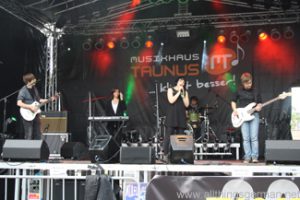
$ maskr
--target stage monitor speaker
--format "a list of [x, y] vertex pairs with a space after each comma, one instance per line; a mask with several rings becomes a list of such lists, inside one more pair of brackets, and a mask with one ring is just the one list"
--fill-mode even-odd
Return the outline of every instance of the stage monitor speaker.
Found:
[[154, 151], [152, 147], [121, 147], [120, 154], [120, 163], [123, 164], [153, 164], [155, 161], [155, 156]]
[[171, 135], [170, 138], [170, 145], [171, 143], [170, 150], [170, 162], [176, 164], [192, 164], [194, 163], [193, 148], [193, 136], [189, 135]]
[[41, 140], [23, 140], [11, 139], [7, 139], [4, 144], [3, 147], [3, 154], [2, 158], [5, 160], [15, 160], [13, 161], [22, 160], [22, 161], [29, 160], [48, 160], [49, 156], [49, 150], [48, 146], [45, 141]]
[[96, 162], [105, 163], [115, 163], [119, 162], [119, 154], [117, 153], [119, 150], [119, 148], [115, 141], [113, 139], [111, 135], [97, 135], [93, 140], [90, 146], [89, 150], [91, 158], [91, 162], [96, 163]]
[[299, 154], [300, 150], [300, 140], [266, 140], [265, 161], [268, 163], [274, 163], [272, 162], [281, 163], [293, 163], [300, 162], [300, 158]]
[[48, 112], [44, 112], [42, 113], [40, 118], [41, 124], [41, 129], [43, 133], [49, 133], [47, 132], [54, 133], [66, 133], [67, 131], [67, 112], [63, 112], [52, 111]]
[[62, 145], [60, 152], [62, 157], [66, 159], [78, 160], [82, 160], [89, 159], [87, 155], [88, 155], [88, 150], [86, 146], [83, 143], [79, 142], [67, 142]]

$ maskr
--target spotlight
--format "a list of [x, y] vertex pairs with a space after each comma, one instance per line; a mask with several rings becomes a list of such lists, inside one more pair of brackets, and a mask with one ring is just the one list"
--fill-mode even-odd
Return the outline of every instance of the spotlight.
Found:
[[155, 45], [154, 44], [152, 40], [152, 36], [149, 35], [147, 38], [146, 42], [145, 43], [145, 47], [147, 48], [151, 48]]
[[247, 31], [241, 34], [239, 40], [243, 42], [248, 42], [250, 38], [251, 34], [251, 32], [252, 31], [248, 30]]
[[239, 40], [239, 36], [236, 31], [232, 31], [230, 34], [230, 42], [233, 43], [237, 43]]
[[203, 143], [202, 146], [203, 152], [207, 152], [208, 148], [207, 143]]
[[226, 42], [226, 38], [224, 34], [224, 30], [220, 30], [219, 35], [218, 33], [217, 41], [222, 44], [224, 44]]
[[129, 42], [126, 37], [123, 37], [120, 42], [120, 47], [123, 49], [127, 49], [129, 46]]
[[94, 45], [94, 48], [97, 50], [102, 50], [103, 49], [105, 45], [104, 46], [104, 41], [101, 37]]
[[277, 41], [281, 39], [281, 34], [279, 30], [275, 28], [274, 27], [271, 31], [270, 36], [272, 40]]
[[285, 27], [283, 35], [285, 39], [292, 39], [293, 38], [295, 34], [293, 30], [290, 26], [286, 26], [288, 27]]
[[141, 45], [141, 40], [139, 36], [136, 36], [132, 42], [131, 41], [131, 46], [134, 48], [139, 48]]
[[268, 38], [268, 34], [262, 30], [259, 30], [258, 33], [258, 37], [260, 41], [263, 41], [267, 39]]
[[83, 42], [82, 46], [83, 50], [88, 51], [91, 49], [92, 45], [92, 41], [90, 38], [88, 39], [87, 40]]
[[115, 39], [111, 39], [111, 40], [107, 42], [107, 47], [110, 49], [114, 49], [116, 45], [115, 44]]

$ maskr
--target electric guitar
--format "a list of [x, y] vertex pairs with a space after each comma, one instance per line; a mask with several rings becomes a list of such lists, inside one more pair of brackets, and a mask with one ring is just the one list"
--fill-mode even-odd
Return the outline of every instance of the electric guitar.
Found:
[[[35, 118], [37, 114], [41, 113], [41, 109], [40, 108], [48, 103], [53, 102], [52, 97], [48, 98], [47, 100], [48, 101], [44, 103], [40, 103], [36, 101], [35, 101], [30, 105], [34, 105], [37, 108], [35, 112], [32, 111], [28, 109], [24, 108], [20, 108], [20, 113], [23, 118], [27, 121], [31, 121]], [[60, 94], [58, 92], [57, 94], [53, 96], [55, 100]]]
[[[245, 107], [243, 108], [237, 108], [237, 110], [238, 116], [234, 115], [234, 113], [231, 114], [231, 119], [233, 126], [233, 127], [237, 128], [241, 126], [245, 121], [250, 121], [254, 119], [255, 117], [256, 116], [252, 115], [255, 111], [256, 102], [252, 102]], [[285, 93], [287, 92], [283, 92], [283, 93], [272, 99], [262, 104], [262, 107], [266, 106], [278, 100], [282, 100], [286, 98], [287, 96], [291, 96], [291, 92]]]

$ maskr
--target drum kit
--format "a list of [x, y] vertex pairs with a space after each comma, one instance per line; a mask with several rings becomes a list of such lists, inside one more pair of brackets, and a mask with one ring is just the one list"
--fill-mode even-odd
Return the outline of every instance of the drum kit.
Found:
[[211, 138], [215, 140], [217, 139], [217, 137], [210, 125], [210, 123], [209, 116], [210, 112], [208, 112], [216, 107], [204, 106], [203, 107], [195, 108], [190, 109], [187, 114], [187, 126], [185, 131], [185, 134], [189, 135], [193, 135], [195, 142], [208, 142]]

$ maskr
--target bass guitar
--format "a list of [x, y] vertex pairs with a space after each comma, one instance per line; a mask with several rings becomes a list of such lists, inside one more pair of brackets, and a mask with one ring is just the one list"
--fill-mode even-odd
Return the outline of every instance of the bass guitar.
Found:
[[20, 113], [23, 118], [27, 121], [31, 121], [35, 118], [37, 114], [41, 113], [41, 109], [40, 108], [48, 103], [52, 102], [53, 101], [53, 97], [54, 97], [55, 100], [60, 94], [59, 93], [55, 95], [54, 96], [49, 98], [48, 97], [47, 102], [43, 103], [40, 103], [36, 101], [35, 101], [30, 105], [34, 105], [36, 107], [36, 111], [34, 112], [28, 109], [24, 108], [20, 108]]
[[[253, 102], [244, 107], [245, 108], [237, 108], [237, 111], [238, 115], [235, 115], [234, 112], [231, 114], [231, 119], [233, 127], [237, 128], [241, 126], [245, 121], [250, 121], [254, 119], [256, 117], [252, 114], [255, 112], [255, 108], [256, 104], [257, 103]], [[291, 96], [291, 94], [289, 91], [288, 93], [284, 92], [283, 93], [272, 99], [262, 104], [262, 107], [266, 106], [278, 100], [282, 100], [286, 98], [287, 96]]]

